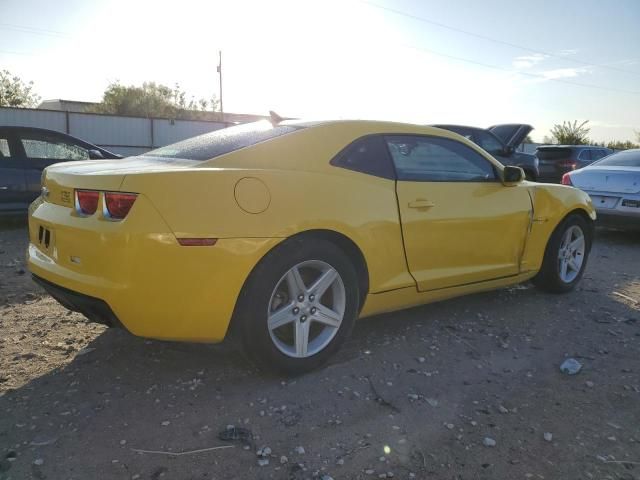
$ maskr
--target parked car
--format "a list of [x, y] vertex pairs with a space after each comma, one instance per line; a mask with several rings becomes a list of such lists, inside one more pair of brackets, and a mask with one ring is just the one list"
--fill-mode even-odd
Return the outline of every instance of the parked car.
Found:
[[575, 186], [589, 194], [596, 209], [597, 213], [598, 224], [610, 225], [626, 228], [640, 228], [640, 149], [633, 149], [615, 153], [584, 168], [564, 174], [562, 184]]
[[35, 279], [66, 307], [96, 321], [122, 326], [135, 335], [164, 339], [207, 342], [220, 342], [231, 328], [251, 358], [264, 367], [289, 372], [303, 372], [323, 364], [349, 336], [356, 318], [531, 280], [544, 291], [569, 292], [582, 278], [591, 245], [594, 210], [588, 196], [578, 189], [525, 182], [522, 168], [503, 165], [478, 146], [453, 132], [424, 126], [371, 121], [275, 122], [264, 121], [219, 130], [121, 161], [85, 162], [48, 167], [43, 180], [46, 192], [30, 206], [28, 265]]
[[536, 150], [536, 155], [539, 161], [540, 181], [559, 183], [565, 173], [582, 168], [614, 152], [609, 148], [589, 146], [555, 145], [538, 146]]
[[490, 127], [486, 129], [474, 127], [455, 125], [433, 125], [436, 127], [456, 132], [461, 135], [472, 141], [488, 152], [504, 165], [508, 165], [519, 166], [524, 170], [527, 180], [536, 181], [538, 178], [538, 159], [533, 155], [516, 151], [517, 147], [523, 142], [526, 137], [533, 129], [530, 125], [520, 124], [504, 124]]
[[39, 196], [42, 170], [53, 163], [79, 160], [96, 159], [115, 159], [121, 157], [118, 155], [69, 135], [50, 130], [28, 127], [0, 126], [0, 215], [22, 213], [26, 212], [29, 204]]

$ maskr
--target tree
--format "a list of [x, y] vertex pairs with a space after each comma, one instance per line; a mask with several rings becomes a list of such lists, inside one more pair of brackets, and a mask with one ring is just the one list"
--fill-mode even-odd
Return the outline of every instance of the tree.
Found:
[[7, 69], [0, 71], [0, 107], [19, 107], [23, 108], [36, 107], [41, 98], [33, 92], [33, 81], [26, 83], [17, 76], [13, 76]]
[[187, 101], [187, 95], [177, 83], [174, 89], [154, 82], [144, 82], [141, 87], [133, 86], [124, 86], [116, 81], [108, 86], [103, 95], [102, 102], [93, 107], [89, 110], [98, 113], [151, 117], [163, 117], [185, 119], [201, 119], [207, 116], [204, 112], [211, 112], [217, 110], [218, 100], [213, 96], [211, 100], [202, 99], [196, 100], [192, 97]]
[[617, 140], [619, 141], [611, 141], [607, 143], [607, 147], [611, 149], [620, 150], [624, 150], [636, 148], [640, 148], [640, 145], [637, 144], [630, 141], [621, 141]]
[[575, 119], [573, 122], [564, 121], [562, 125], [558, 124], [554, 125], [550, 133], [557, 144], [578, 145], [588, 144], [589, 140], [588, 135], [591, 129], [585, 126], [590, 121], [586, 120], [579, 125]]

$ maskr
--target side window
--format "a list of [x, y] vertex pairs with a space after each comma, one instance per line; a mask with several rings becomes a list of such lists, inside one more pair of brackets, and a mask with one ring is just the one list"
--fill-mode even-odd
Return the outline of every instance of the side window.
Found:
[[503, 146], [501, 142], [494, 136], [488, 132], [480, 130], [476, 130], [474, 133], [475, 139], [475, 143], [479, 145], [483, 149], [488, 152], [492, 154], [501, 154], [503, 151]]
[[578, 156], [578, 160], [583, 161], [591, 161], [592, 159], [591, 155], [591, 151], [587, 149], [585, 149], [580, 152]]
[[330, 161], [332, 165], [388, 179], [395, 179], [395, 173], [389, 156], [384, 138], [379, 136], [369, 136], [358, 139], [349, 145]]
[[3, 136], [0, 136], [0, 159], [2, 158], [6, 158], [11, 157], [11, 154], [9, 148], [8, 138]]
[[497, 177], [492, 164], [476, 151], [457, 141], [440, 137], [416, 136], [387, 136], [386, 140], [396, 169], [398, 180], [444, 182], [478, 182], [495, 181]]
[[85, 160], [89, 159], [88, 150], [78, 145], [73, 144], [60, 137], [35, 134], [22, 135], [21, 139], [27, 158], [59, 160]]

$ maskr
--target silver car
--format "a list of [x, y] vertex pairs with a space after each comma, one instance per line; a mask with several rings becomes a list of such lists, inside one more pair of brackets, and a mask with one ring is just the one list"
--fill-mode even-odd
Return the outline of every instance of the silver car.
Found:
[[571, 185], [588, 193], [597, 211], [598, 223], [627, 228], [640, 228], [640, 149], [631, 149], [610, 155], [584, 168], [567, 173], [562, 178], [562, 184]]

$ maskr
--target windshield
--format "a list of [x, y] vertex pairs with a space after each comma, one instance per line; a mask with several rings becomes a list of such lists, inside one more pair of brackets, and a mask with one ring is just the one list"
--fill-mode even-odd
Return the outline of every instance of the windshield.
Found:
[[636, 167], [640, 167], [640, 150], [637, 149], [633, 150], [629, 150], [616, 153], [608, 156], [599, 161], [596, 162], [592, 165], [603, 166], [615, 166]]
[[298, 126], [273, 125], [267, 120], [261, 121], [225, 128], [201, 135], [147, 152], [143, 155], [160, 159], [164, 158], [171, 159], [182, 159], [198, 161], [208, 160], [224, 154], [268, 140], [294, 131], [303, 128]]

